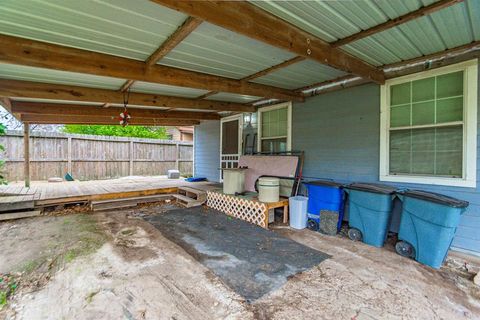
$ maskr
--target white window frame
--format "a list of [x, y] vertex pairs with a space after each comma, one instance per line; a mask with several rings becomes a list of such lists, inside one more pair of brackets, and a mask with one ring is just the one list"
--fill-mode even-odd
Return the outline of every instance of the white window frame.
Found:
[[[478, 79], [478, 61], [476, 59], [452, 65], [388, 80], [381, 87], [380, 139], [380, 181], [423, 184], [465, 187], [476, 187], [477, 138], [477, 110], [478, 106], [477, 93], [478, 87], [477, 83]], [[463, 146], [463, 169], [462, 178], [455, 178], [428, 176], [394, 175], [389, 175], [389, 149], [390, 117], [390, 87], [397, 84], [440, 75], [464, 70], [464, 95]]]
[[[262, 153], [262, 138], [263, 140], [262, 133], [262, 113], [268, 111], [287, 107], [287, 151], [291, 151], [291, 144], [292, 112], [292, 102], [286, 102], [258, 109], [258, 131], [257, 150]], [[265, 139], [271, 139], [280, 138], [282, 137], [265, 137]]]

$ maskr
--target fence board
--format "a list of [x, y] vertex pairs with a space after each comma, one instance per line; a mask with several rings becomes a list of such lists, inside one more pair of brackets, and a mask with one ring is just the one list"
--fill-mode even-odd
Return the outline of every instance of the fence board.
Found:
[[[54, 133], [32, 133], [30, 142], [31, 174], [31, 180], [44, 180], [56, 176], [62, 177], [70, 170], [74, 178], [82, 180], [107, 179], [131, 175], [165, 175], [168, 169], [175, 169], [177, 164], [182, 174], [193, 174], [193, 146], [192, 142], [117, 137], [77, 135]], [[10, 181], [16, 181], [23, 180], [23, 132], [17, 131], [8, 131], [5, 136], [0, 137], [0, 144], [4, 145], [6, 150], [1, 154], [0, 159], [6, 160], [5, 171], [6, 178]]]

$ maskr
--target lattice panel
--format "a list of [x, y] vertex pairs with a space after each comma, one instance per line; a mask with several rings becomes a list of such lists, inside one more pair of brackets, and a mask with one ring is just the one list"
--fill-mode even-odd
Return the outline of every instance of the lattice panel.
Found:
[[264, 203], [227, 195], [212, 191], [207, 191], [207, 206], [211, 208], [222, 212], [233, 217], [244, 220], [250, 223], [258, 225], [264, 228], [268, 228], [267, 220], [268, 211], [267, 207]]

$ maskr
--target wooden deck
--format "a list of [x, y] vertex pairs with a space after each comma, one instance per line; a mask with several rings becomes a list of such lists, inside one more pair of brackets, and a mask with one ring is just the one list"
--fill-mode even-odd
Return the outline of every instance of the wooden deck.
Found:
[[33, 182], [31, 188], [26, 188], [20, 183], [15, 183], [5, 186], [0, 186], [0, 206], [0, 211], [34, 208], [71, 203], [95, 201], [145, 196], [160, 194], [175, 193], [180, 186], [188, 186], [204, 190], [209, 190], [215, 188], [214, 184], [207, 182], [197, 182], [193, 183], [187, 182], [182, 179], [176, 180], [170, 180], [163, 176], [155, 177], [128, 177], [109, 180], [62, 182], [58, 183], [38, 182]]

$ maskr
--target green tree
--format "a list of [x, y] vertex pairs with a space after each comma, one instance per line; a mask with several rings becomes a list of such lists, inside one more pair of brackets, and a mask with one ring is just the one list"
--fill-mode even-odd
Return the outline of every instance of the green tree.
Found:
[[141, 138], [160, 139], [168, 139], [165, 127], [156, 127], [134, 126], [128, 125], [130, 126], [123, 127], [119, 125], [65, 125], [62, 131], [66, 133], [77, 134], [82, 134], [95, 135], [110, 136], [133, 137]]

